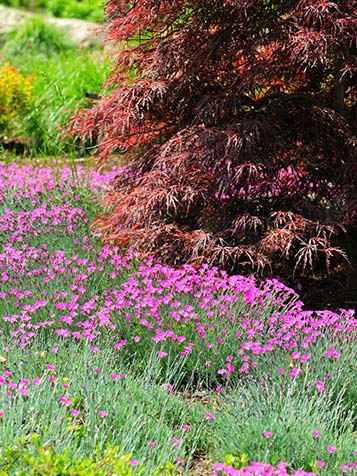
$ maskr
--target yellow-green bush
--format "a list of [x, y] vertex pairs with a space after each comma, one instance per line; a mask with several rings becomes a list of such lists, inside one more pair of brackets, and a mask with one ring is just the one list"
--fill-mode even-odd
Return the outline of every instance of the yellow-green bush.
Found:
[[[37, 476], [41, 475], [72, 476], [106, 476], [110, 474], [114, 476], [139, 476], [143, 474], [144, 467], [132, 459], [133, 454], [123, 454], [117, 446], [113, 447], [108, 444], [104, 451], [97, 451], [94, 457], [86, 456], [82, 456], [74, 459], [68, 448], [62, 452], [56, 452], [52, 446], [40, 447], [37, 434], [32, 434], [29, 439], [23, 438], [16, 440], [13, 445], [1, 449], [0, 454], [0, 476], [5, 476], [9, 474], [15, 474], [18, 476]], [[5, 472], [2, 468], [6, 468]]]
[[30, 102], [32, 85], [32, 77], [25, 78], [18, 69], [8, 63], [4, 63], [0, 68], [0, 137], [6, 134], [10, 128], [16, 128], [16, 124], [18, 119], [26, 110]]

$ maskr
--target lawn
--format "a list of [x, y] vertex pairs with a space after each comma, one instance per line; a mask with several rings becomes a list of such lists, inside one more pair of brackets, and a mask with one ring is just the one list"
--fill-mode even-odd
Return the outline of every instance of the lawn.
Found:
[[0, 285], [0, 475], [192, 475], [315, 475], [320, 476], [355, 475], [357, 466], [356, 416], [357, 383], [356, 342], [357, 320], [350, 310], [312, 312], [305, 310], [297, 295], [275, 279], [258, 286], [253, 277], [229, 276], [216, 269], [184, 267], [173, 269], [152, 261], [143, 261], [129, 249], [124, 252], [101, 242], [100, 233], [89, 225], [101, 208], [98, 199], [117, 172], [113, 170], [101, 174], [88, 167], [69, 165], [33, 166], [1, 163], [0, 168], [0, 226], [1, 232]]

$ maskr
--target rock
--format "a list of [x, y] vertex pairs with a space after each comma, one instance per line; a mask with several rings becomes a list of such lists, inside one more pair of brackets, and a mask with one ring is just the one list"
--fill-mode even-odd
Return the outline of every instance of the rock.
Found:
[[[104, 36], [97, 32], [99, 25], [95, 23], [83, 20], [77, 19], [47, 17], [43, 17], [45, 20], [54, 25], [59, 29], [65, 31], [73, 42], [79, 46], [85, 47], [90, 46], [104, 46]], [[0, 5], [0, 36], [4, 36], [16, 28], [23, 21], [36, 15], [30, 12]]]
[[17, 27], [19, 23], [32, 16], [31, 13], [13, 8], [9, 8], [2, 5], [0, 5], [0, 35], [5, 35], [10, 32]]
[[83, 47], [94, 46], [104, 46], [104, 35], [98, 32], [99, 26], [98, 24], [84, 20], [77, 19], [61, 18], [49, 17], [45, 19], [47, 21], [57, 27], [57, 28], [66, 32], [71, 40], [76, 44]]

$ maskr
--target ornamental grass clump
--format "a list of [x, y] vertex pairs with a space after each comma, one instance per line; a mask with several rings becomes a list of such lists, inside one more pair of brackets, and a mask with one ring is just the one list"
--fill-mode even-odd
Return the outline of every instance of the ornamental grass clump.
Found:
[[4, 46], [4, 50], [8, 56], [14, 56], [23, 55], [25, 51], [30, 54], [36, 55], [40, 54], [46, 56], [50, 56], [56, 54], [62, 54], [76, 50], [75, 44], [71, 42], [66, 34], [53, 25], [38, 17], [33, 17], [20, 24], [10, 35]]

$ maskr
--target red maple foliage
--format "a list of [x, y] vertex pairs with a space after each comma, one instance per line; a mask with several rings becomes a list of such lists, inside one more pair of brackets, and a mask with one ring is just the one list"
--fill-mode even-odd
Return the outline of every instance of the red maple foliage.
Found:
[[96, 106], [82, 111], [71, 119], [70, 132], [86, 140], [97, 141], [99, 155], [102, 159], [115, 150], [132, 150], [137, 157], [116, 180], [115, 191], [106, 197], [112, 210], [95, 222], [105, 233], [105, 238], [125, 246], [129, 245], [168, 263], [207, 263], [220, 266], [232, 272], [252, 271], [297, 276], [323, 269], [331, 271], [347, 260], [346, 253], [335, 244], [345, 226], [352, 223], [356, 216], [357, 76], [357, 2], [353, 0], [162, 0], [108, 0], [105, 29], [109, 40], [118, 44], [114, 70], [104, 87], [103, 96]]

